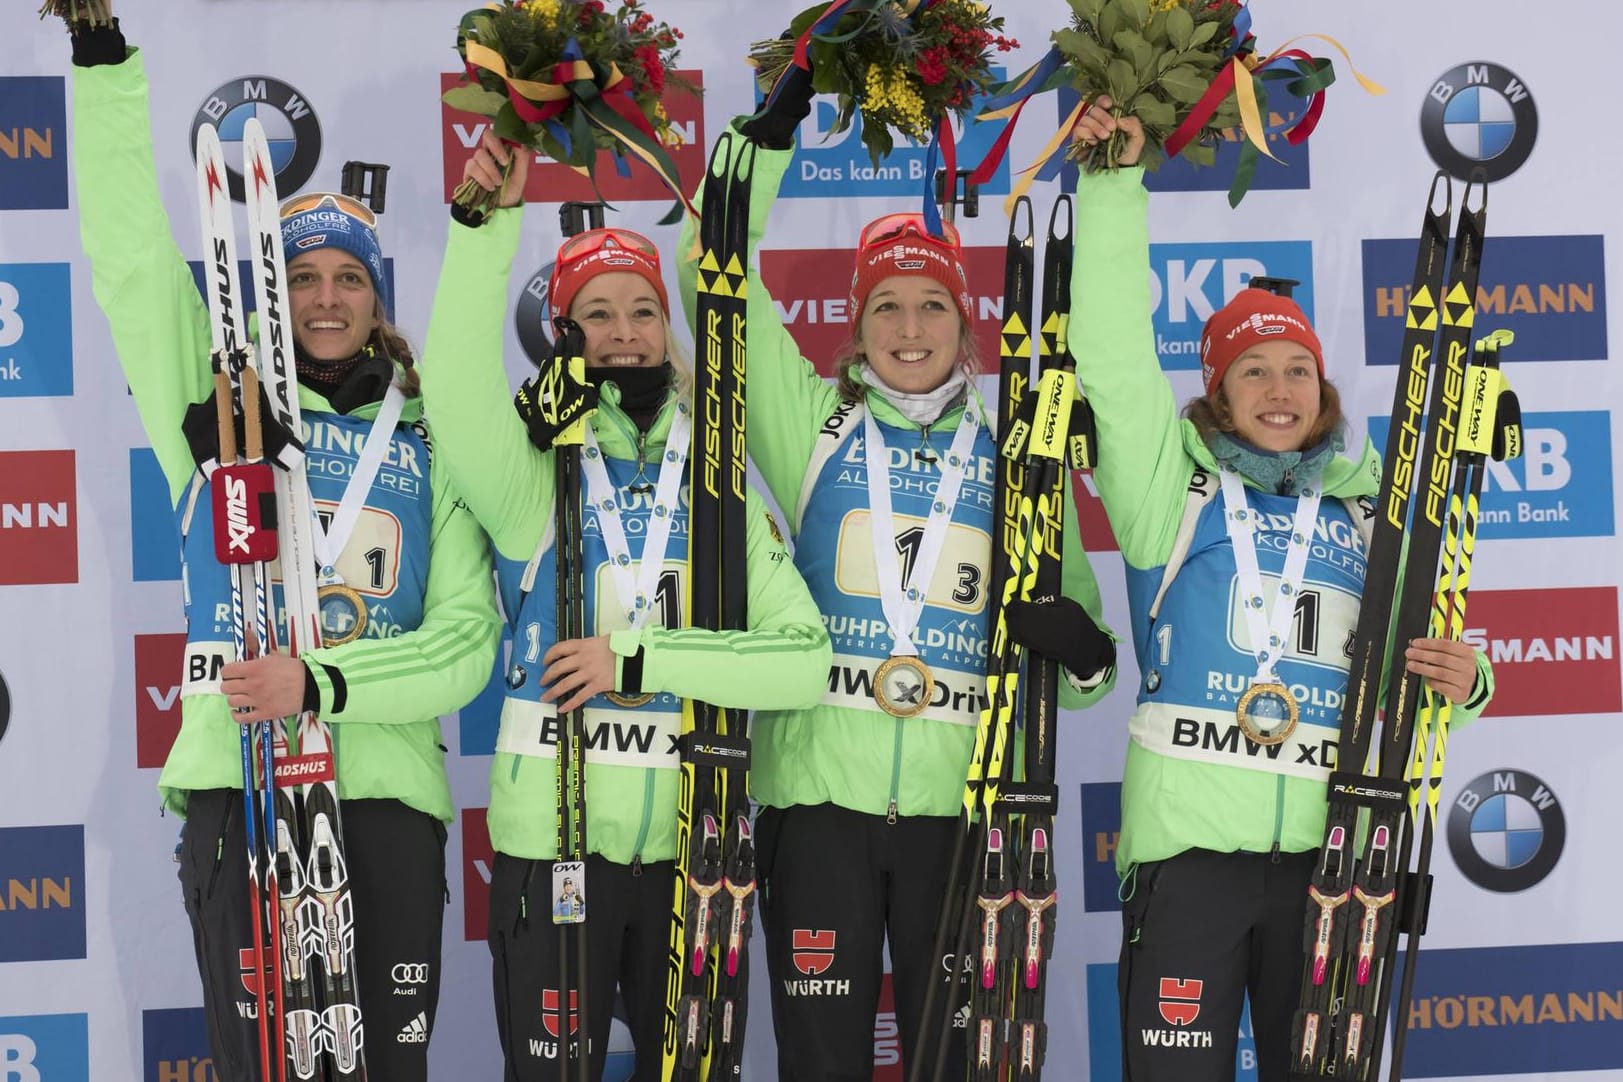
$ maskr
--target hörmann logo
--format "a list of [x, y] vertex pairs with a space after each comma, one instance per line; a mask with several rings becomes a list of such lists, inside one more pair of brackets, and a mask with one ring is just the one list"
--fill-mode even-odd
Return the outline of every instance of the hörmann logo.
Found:
[[0, 210], [42, 210], [65, 209], [69, 206], [68, 160], [65, 135], [65, 79], [60, 76], [0, 76]]
[[1487, 62], [1474, 62], [1454, 67], [1433, 81], [1421, 110], [1420, 126], [1426, 149], [1438, 166], [1461, 180], [1468, 179], [1474, 169], [1483, 168], [1490, 183], [1500, 181], [1517, 171], [1531, 155], [1537, 138], [1538, 110], [1525, 84], [1509, 69]]
[[78, 582], [78, 555], [76, 458], [74, 450], [50, 450], [42, 451], [0, 451], [0, 585], [66, 584]]
[[304, 95], [289, 84], [270, 76], [252, 75], [229, 80], [211, 91], [197, 110], [190, 129], [189, 146], [195, 147], [196, 133], [204, 123], [212, 123], [219, 133], [232, 200], [244, 201], [243, 134], [248, 119], [257, 117], [264, 129], [270, 148], [277, 191], [286, 194], [299, 190], [312, 178], [320, 159], [322, 140], [320, 122]]
[[[1516, 343], [1501, 353], [1506, 362], [1577, 360], [1604, 360], [1608, 354], [1606, 304], [1605, 239], [1600, 234], [1549, 236], [1495, 236], [1483, 247], [1479, 283], [1474, 300], [1476, 325], [1486, 331], [1504, 328], [1516, 334]], [[1400, 363], [1410, 280], [1416, 255], [1413, 237], [1399, 240], [1379, 239], [1362, 241], [1365, 345], [1367, 364], [1392, 365]]]
[[0, 962], [81, 959], [86, 956], [86, 901], [84, 895], [84, 825], [71, 825], [0, 828]]
[[1476, 591], [1471, 592], [1463, 640], [1484, 651], [1495, 668], [1495, 693], [1484, 713], [1490, 716], [1531, 716], [1615, 713], [1623, 709], [1623, 690], [1616, 647], [1619, 632], [1617, 587]]

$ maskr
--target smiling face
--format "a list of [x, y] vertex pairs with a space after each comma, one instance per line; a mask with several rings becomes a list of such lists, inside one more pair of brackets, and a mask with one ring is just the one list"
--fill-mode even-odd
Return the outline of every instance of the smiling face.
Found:
[[377, 296], [365, 266], [342, 248], [326, 247], [303, 253], [287, 264], [290, 303], [295, 340], [308, 357], [319, 361], [344, 361], [363, 349], [377, 324]]
[[928, 393], [949, 379], [961, 353], [963, 324], [952, 294], [934, 279], [920, 275], [898, 275], [882, 279], [867, 296], [855, 341], [876, 374], [889, 386], [904, 393]]
[[1307, 348], [1293, 341], [1277, 340], [1255, 344], [1232, 362], [1222, 379], [1221, 388], [1228, 401], [1237, 435], [1260, 449], [1278, 452], [1304, 450], [1319, 418], [1321, 406], [1320, 378], [1315, 358]]
[[642, 275], [629, 272], [611, 272], [594, 275], [570, 301], [569, 317], [581, 325], [586, 338], [585, 361], [590, 367], [656, 367], [664, 363], [666, 334], [665, 315], [654, 289]]

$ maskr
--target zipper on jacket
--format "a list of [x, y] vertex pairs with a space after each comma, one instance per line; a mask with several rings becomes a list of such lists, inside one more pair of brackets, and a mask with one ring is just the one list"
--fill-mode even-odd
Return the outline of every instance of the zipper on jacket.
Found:
[[655, 784], [655, 768], [645, 767], [645, 790], [641, 822], [634, 846], [632, 866], [633, 875], [641, 875], [642, 852], [650, 828]]
[[1274, 863], [1278, 863], [1280, 858], [1280, 851], [1284, 813], [1284, 806], [1286, 779], [1283, 775], [1276, 775], [1276, 802], [1273, 844], [1271, 848], [1271, 858]]
[[886, 818], [888, 824], [894, 825], [898, 818], [898, 807], [899, 785], [902, 759], [903, 729], [904, 718], [897, 717], [894, 721], [894, 733], [893, 758], [889, 799]]

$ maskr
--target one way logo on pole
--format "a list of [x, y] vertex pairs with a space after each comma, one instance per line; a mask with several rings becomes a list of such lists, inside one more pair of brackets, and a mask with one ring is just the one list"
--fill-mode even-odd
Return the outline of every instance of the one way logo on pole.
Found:
[[1203, 980], [1162, 977], [1159, 983], [1160, 996], [1159, 1009], [1161, 1016], [1168, 1024], [1176, 1026], [1188, 1026], [1195, 1022], [1200, 1013], [1200, 1001], [1203, 985]]
[[[558, 991], [553, 989], [543, 989], [542, 994], [542, 1020], [547, 1033], [555, 1039], [559, 1036], [560, 997]], [[572, 1036], [576, 1034], [578, 1027], [578, 993], [572, 989], [569, 994], [569, 1032]]]
[[792, 961], [797, 970], [806, 976], [815, 976], [828, 970], [832, 965], [835, 956], [836, 930], [794, 929], [792, 935]]

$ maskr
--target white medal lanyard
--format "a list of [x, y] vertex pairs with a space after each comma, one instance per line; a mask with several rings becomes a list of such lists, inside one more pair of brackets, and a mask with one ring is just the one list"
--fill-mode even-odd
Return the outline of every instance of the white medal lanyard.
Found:
[[891, 655], [915, 656], [917, 652], [912, 636], [924, 609], [928, 587], [941, 553], [980, 422], [972, 403], [966, 401], [959, 425], [945, 457], [935, 498], [904, 592], [891, 500], [890, 473], [884, 439], [871, 410], [865, 412], [865, 448], [873, 549], [882, 607], [894, 641]]
[[324, 528], [319, 516], [315, 516], [313, 545], [319, 565], [321, 585], [342, 584], [343, 580], [337, 569], [337, 563], [356, 525], [376, 475], [384, 460], [403, 409], [405, 395], [398, 385], [391, 384], [372, 423], [353, 471], [329, 525]]
[[654, 611], [659, 579], [664, 567], [665, 556], [679, 504], [679, 494], [689, 450], [690, 420], [689, 407], [681, 402], [670, 427], [654, 493], [654, 503], [635, 577], [616, 491], [608, 475], [602, 453], [590, 424], [585, 429], [585, 450], [581, 459], [587, 483], [587, 495], [595, 512], [609, 558], [608, 564], [618, 599], [624, 609], [629, 629], [637, 630], [645, 626]]
[[1254, 683], [1278, 684], [1275, 666], [1287, 647], [1289, 629], [1295, 614], [1296, 600], [1304, 573], [1309, 545], [1315, 527], [1321, 496], [1318, 490], [1305, 488], [1300, 493], [1284, 564], [1271, 612], [1267, 614], [1255, 545], [1255, 531], [1260, 525], [1260, 514], [1247, 506], [1243, 483], [1236, 472], [1225, 465], [1220, 474], [1228, 533], [1233, 547], [1241, 592], [1241, 602], [1258, 667]]

